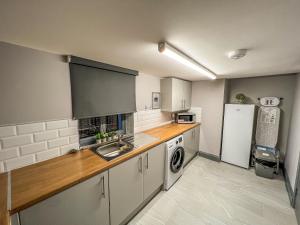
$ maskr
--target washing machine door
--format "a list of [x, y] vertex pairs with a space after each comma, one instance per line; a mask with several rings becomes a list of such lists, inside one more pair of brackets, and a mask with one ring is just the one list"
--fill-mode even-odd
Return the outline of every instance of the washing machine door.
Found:
[[183, 166], [184, 158], [185, 154], [184, 149], [183, 147], [177, 147], [173, 152], [170, 161], [170, 169], [173, 173], [177, 173]]

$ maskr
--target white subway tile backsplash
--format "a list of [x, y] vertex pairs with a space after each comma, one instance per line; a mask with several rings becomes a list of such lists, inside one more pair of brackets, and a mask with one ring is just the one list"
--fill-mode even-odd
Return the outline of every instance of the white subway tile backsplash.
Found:
[[13, 158], [18, 157], [18, 148], [16, 147], [17, 148], [13, 148], [2, 150], [0, 152], [0, 161], [1, 161]]
[[69, 142], [69, 138], [67, 137], [63, 137], [65, 138], [61, 138], [48, 141], [48, 148], [51, 148], [49, 149], [57, 147], [64, 145], [67, 145]]
[[28, 145], [27, 145], [20, 147], [20, 149], [21, 155], [25, 155], [38, 152], [47, 149], [47, 147], [46, 142], [42, 142], [40, 143], [36, 143]]
[[65, 136], [69, 136], [78, 134], [78, 130], [77, 127], [69, 127], [71, 128], [67, 128], [59, 130], [59, 136], [63, 137]]
[[78, 127], [78, 121], [76, 120], [68, 120], [68, 123], [69, 127]]
[[5, 161], [6, 170], [11, 170], [25, 166], [32, 164], [35, 162], [35, 158], [34, 155], [28, 155], [17, 158], [11, 159]]
[[46, 123], [46, 126], [47, 130], [59, 129], [63, 128], [67, 128], [68, 126], [68, 120], [61, 120], [57, 121], [51, 121]]
[[0, 171], [7, 171], [31, 164], [37, 161], [42, 161], [59, 156], [61, 152], [66, 153], [73, 148], [78, 149], [79, 147], [79, 139], [77, 127], [78, 127], [78, 121], [70, 119], [56, 121], [44, 122], [25, 124], [18, 124], [15, 126], [0, 127]]
[[33, 124], [29, 124], [17, 125], [17, 130], [18, 134], [25, 134], [38, 132], [46, 130], [45, 129], [45, 124], [43, 123], [31, 123]]
[[36, 154], [37, 160], [38, 162], [43, 161], [59, 156], [60, 154], [59, 148], [56, 148], [52, 149], [38, 153]]
[[0, 173], [6, 172], [5, 171], [4, 164], [5, 163], [0, 161]]
[[74, 136], [70, 136], [69, 139], [69, 143], [71, 144], [75, 143], [79, 143], [79, 136], [77, 135], [72, 135]]
[[33, 142], [33, 138], [31, 134], [27, 135], [23, 135], [10, 137], [6, 138], [2, 138], [2, 146], [3, 148], [7, 148], [11, 147], [24, 145], [29, 144], [31, 144]]
[[61, 151], [61, 155], [67, 154], [70, 150], [74, 149], [78, 150], [79, 148], [79, 144], [75, 143], [77, 144], [72, 144], [64, 146], [63, 145], [60, 149]]
[[37, 142], [53, 139], [58, 138], [58, 132], [57, 130], [53, 130], [51, 131], [47, 131], [39, 133], [34, 134], [34, 140]]
[[7, 126], [3, 127], [0, 127], [0, 138], [5, 137], [13, 136], [16, 135], [16, 127], [14, 126]]
[[166, 124], [171, 122], [171, 113], [161, 112], [160, 109], [156, 109], [154, 110], [139, 111], [134, 114], [134, 131], [135, 133], [145, 131], [143, 130], [151, 129], [151, 128]]
[[196, 122], [199, 122], [200, 124], [201, 120], [202, 112], [202, 108], [200, 107], [193, 107], [188, 111], [195, 113], [196, 115]]

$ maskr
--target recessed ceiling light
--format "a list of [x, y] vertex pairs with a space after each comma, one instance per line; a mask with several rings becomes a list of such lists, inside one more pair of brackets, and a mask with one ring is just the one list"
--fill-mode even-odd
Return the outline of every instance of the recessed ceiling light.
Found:
[[247, 49], [236, 49], [238, 50], [230, 51], [228, 54], [228, 58], [236, 60], [241, 58], [245, 56], [247, 52]]
[[193, 59], [182, 52], [176, 49], [167, 43], [166, 42], [162, 42], [158, 44], [158, 48], [159, 52], [164, 54], [173, 59], [193, 69], [202, 74], [203, 74], [211, 79], [216, 79], [216, 75], [211, 71]]

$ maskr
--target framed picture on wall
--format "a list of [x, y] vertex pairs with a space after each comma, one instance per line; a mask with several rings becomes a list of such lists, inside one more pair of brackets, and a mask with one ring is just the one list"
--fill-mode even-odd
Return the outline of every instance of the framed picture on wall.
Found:
[[152, 92], [152, 109], [159, 109], [160, 107], [160, 92]]

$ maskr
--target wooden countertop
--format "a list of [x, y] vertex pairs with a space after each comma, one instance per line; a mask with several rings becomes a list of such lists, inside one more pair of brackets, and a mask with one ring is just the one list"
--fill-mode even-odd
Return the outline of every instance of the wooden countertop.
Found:
[[[125, 161], [157, 145], [183, 133], [184, 132], [199, 125], [198, 123], [194, 124], [170, 124], [148, 130], [144, 132], [159, 139], [152, 143], [134, 150], [122, 156], [110, 161], [106, 161], [88, 149], [82, 150], [78, 152], [65, 155], [18, 169], [11, 171], [11, 208], [8, 213], [11, 215], [35, 204], [95, 175], [100, 173]], [[1, 184], [0, 188], [5, 186], [6, 179], [1, 176], [0, 179]], [[0, 205], [0, 213], [2, 212], [4, 203], [1, 200]], [[5, 220], [0, 220], [0, 224], [7, 224], [2, 222]]]
[[1, 174], [0, 175], [0, 224], [7, 225], [9, 224], [9, 214], [7, 206], [8, 185], [8, 173], [3, 173]]

